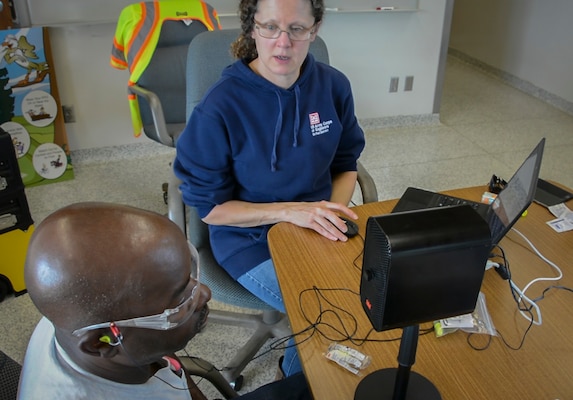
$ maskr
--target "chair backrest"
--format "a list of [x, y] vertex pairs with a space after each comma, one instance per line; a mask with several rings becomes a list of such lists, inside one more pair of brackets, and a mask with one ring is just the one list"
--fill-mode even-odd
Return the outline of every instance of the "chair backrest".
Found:
[[[190, 25], [178, 20], [167, 20], [162, 25], [159, 40], [151, 60], [137, 83], [144, 88], [153, 92], [159, 97], [170, 136], [175, 138], [181, 133], [186, 123], [186, 67], [189, 44], [198, 34], [207, 31], [207, 27], [199, 21], [193, 21]], [[148, 137], [156, 141], [161, 142], [154, 126], [152, 112], [144, 97], [138, 96], [144, 132]]]
[[[209, 88], [219, 79], [224, 68], [235, 61], [230, 51], [230, 47], [233, 41], [239, 36], [240, 29], [227, 29], [219, 31], [211, 31], [199, 34], [189, 45], [189, 50], [187, 54], [187, 118]], [[310, 50], [316, 60], [328, 64], [329, 60], [328, 51], [325, 43], [318, 35], [315, 40], [311, 43]]]

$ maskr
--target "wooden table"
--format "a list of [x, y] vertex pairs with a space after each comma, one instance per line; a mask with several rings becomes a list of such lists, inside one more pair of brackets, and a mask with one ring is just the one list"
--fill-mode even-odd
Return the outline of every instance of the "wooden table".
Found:
[[[479, 351], [469, 346], [467, 333], [459, 331], [437, 338], [433, 332], [419, 337], [416, 362], [412, 369], [432, 381], [445, 400], [478, 399], [573, 399], [573, 293], [566, 290], [550, 290], [539, 303], [542, 314], [542, 325], [531, 327], [520, 350], [513, 350], [507, 345], [518, 348], [530, 323], [518, 312], [508, 284], [493, 270], [487, 270], [482, 287], [488, 309], [496, 329], [501, 332], [507, 344], [498, 336], [493, 338], [487, 349]], [[339, 329], [343, 327], [352, 331], [356, 322], [356, 331], [348, 334], [358, 340], [356, 344], [343, 342], [372, 357], [372, 364], [363, 371], [363, 376], [378, 369], [397, 367], [399, 341], [358, 343], [360, 338], [365, 338], [373, 328], [360, 305], [359, 288], [361, 275], [363, 239], [357, 236], [345, 243], [329, 241], [314, 232], [281, 222], [270, 230], [269, 243], [293, 332], [305, 331], [321, 312], [316, 292], [306, 290], [314, 287], [328, 289], [319, 292], [332, 302], [321, 300], [322, 320], [318, 327], [325, 336], [311, 329], [297, 336], [299, 354], [314, 397], [318, 400], [353, 399], [356, 387], [362, 378], [351, 373], [325, 358], [327, 347], [335, 340], [341, 340], [344, 335], [325, 325], [329, 323]], [[564, 276], [559, 282], [542, 282], [534, 284], [526, 293], [531, 299], [539, 296], [546, 287], [555, 284], [573, 288], [573, 231], [557, 234], [545, 222], [554, 218], [547, 209], [534, 203], [514, 227], [530, 239], [543, 255], [561, 267]], [[516, 232], [512, 231], [500, 242], [508, 259], [514, 282], [522, 289], [533, 278], [557, 276], [556, 271], [537, 256]], [[364, 235], [367, 217], [389, 213], [397, 201], [392, 200], [355, 207], [361, 234]], [[484, 186], [450, 191], [445, 193], [468, 199], [480, 200]], [[382, 332], [373, 331], [367, 338], [379, 340], [401, 338], [401, 329]], [[469, 337], [473, 347], [485, 347], [490, 337], [482, 334]], [[420, 329], [431, 328], [430, 324], [421, 324]]]

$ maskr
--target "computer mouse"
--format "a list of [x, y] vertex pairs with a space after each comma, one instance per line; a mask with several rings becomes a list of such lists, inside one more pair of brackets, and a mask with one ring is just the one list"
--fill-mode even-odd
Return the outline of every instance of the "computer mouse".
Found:
[[347, 231], [343, 233], [349, 238], [351, 238], [355, 236], [359, 233], [359, 228], [357, 224], [352, 220], [345, 217], [338, 217], [347, 223], [346, 224], [348, 229], [347, 230]]

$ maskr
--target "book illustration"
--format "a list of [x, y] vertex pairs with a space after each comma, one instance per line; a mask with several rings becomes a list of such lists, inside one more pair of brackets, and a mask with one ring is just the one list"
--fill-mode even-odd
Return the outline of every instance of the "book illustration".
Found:
[[10, 134], [15, 150], [17, 158], [20, 158], [27, 154], [30, 147], [30, 136], [26, 128], [17, 122], [10, 121], [0, 125], [1, 128]]
[[10, 64], [14, 63], [27, 71], [25, 75], [16, 82], [11, 85], [11, 87], [23, 87], [38, 83], [43, 81], [49, 71], [49, 67], [46, 61], [38, 61], [39, 58], [35, 51], [35, 46], [28, 41], [27, 36], [23, 35], [18, 37], [13, 34], [7, 34], [4, 39], [1, 46], [0, 54], [6, 63]]
[[22, 109], [24, 118], [31, 124], [36, 126], [43, 127], [51, 124], [56, 116], [58, 109], [55, 99], [47, 92], [40, 90], [34, 90], [25, 95], [22, 102]]
[[44, 143], [37, 148], [33, 155], [33, 164], [36, 171], [43, 177], [47, 179], [55, 179], [61, 176], [66, 171], [67, 161], [66, 154], [62, 148], [52, 143]]

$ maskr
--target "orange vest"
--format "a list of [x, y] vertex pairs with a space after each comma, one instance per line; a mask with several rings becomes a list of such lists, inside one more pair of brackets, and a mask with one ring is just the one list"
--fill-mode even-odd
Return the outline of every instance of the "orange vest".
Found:
[[[195, 20], [204, 24], [208, 30], [220, 30], [221, 26], [216, 10], [209, 5], [199, 0], [187, 0], [183, 1], [150, 1], [133, 4], [124, 8], [120, 14], [118, 21], [114, 38], [110, 64], [117, 69], [129, 69], [130, 75], [128, 86], [136, 83], [144, 71], [151, 59], [158, 41], [162, 24], [166, 20]], [[128, 97], [135, 136], [140, 136], [143, 128], [136, 96], [130, 93]]]

